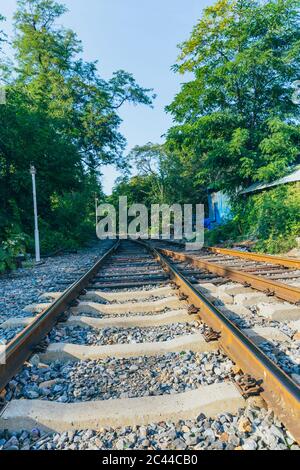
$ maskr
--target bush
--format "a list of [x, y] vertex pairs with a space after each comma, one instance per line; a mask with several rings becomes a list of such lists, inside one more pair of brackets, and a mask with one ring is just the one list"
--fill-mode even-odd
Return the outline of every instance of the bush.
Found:
[[66, 193], [60, 196], [53, 195], [51, 199], [52, 222], [51, 225], [54, 230], [62, 234], [67, 239], [78, 246], [83, 245], [93, 237], [96, 233], [95, 222], [95, 207], [91, 192], [86, 187], [86, 191], [79, 193], [78, 192]]
[[232, 221], [225, 225], [212, 230], [207, 237], [207, 243], [211, 245], [226, 241], [228, 243], [245, 239], [249, 239], [257, 241], [254, 247], [257, 251], [266, 252], [271, 254], [284, 253], [297, 246], [296, 238], [300, 235], [300, 183], [284, 185], [249, 196], [237, 199], [233, 203], [233, 209], [234, 217]]
[[[60, 250], [73, 250], [83, 247], [93, 239], [96, 239], [95, 214], [95, 204], [94, 197], [95, 193], [101, 201], [104, 197], [101, 187], [95, 175], [87, 175], [76, 187], [76, 191], [57, 193], [52, 193], [50, 197], [45, 197], [42, 191], [38, 194], [39, 226], [41, 250], [42, 255], [52, 254]], [[0, 272], [15, 268], [15, 257], [19, 254], [25, 252], [25, 248], [29, 253], [34, 254], [35, 250], [32, 201], [30, 192], [30, 198], [26, 196], [26, 201], [30, 200], [30, 211], [25, 210], [25, 202], [19, 204], [13, 199], [8, 200], [6, 204], [6, 211], [0, 211]]]
[[18, 255], [25, 253], [25, 249], [26, 243], [28, 237], [22, 233], [15, 233], [13, 229], [7, 233], [7, 239], [1, 243], [0, 248], [0, 273], [4, 272], [7, 270], [11, 270], [15, 268], [15, 260]]
[[[50, 255], [54, 253], [59, 250], [70, 249], [74, 249], [78, 248], [78, 243], [75, 242], [70, 236], [68, 237], [64, 234], [60, 232], [53, 229], [49, 224], [42, 220], [41, 220], [39, 225], [40, 233], [40, 246], [42, 255]], [[30, 251], [34, 253], [34, 241], [33, 239], [30, 247]]]
[[234, 220], [233, 220], [225, 224], [214, 229], [205, 231], [205, 245], [212, 246], [221, 243], [230, 244], [231, 241], [235, 241], [239, 239], [242, 235], [239, 230], [238, 226]]
[[[39, 219], [39, 225], [41, 249], [41, 254], [51, 254], [59, 250], [72, 250], [82, 247], [94, 237], [96, 237], [95, 218], [95, 209], [91, 191], [87, 187], [87, 190], [81, 193], [75, 192], [62, 194], [64, 195], [53, 194], [51, 198], [50, 213], [49, 220]], [[34, 252], [34, 241], [32, 238], [28, 248], [32, 252]]]
[[300, 183], [289, 185], [283, 185], [271, 190], [266, 191], [252, 196], [247, 200], [243, 208], [238, 211], [238, 219], [243, 227], [243, 231], [247, 236], [256, 237], [258, 241], [255, 248], [260, 251], [267, 252], [272, 254], [285, 252], [296, 246], [296, 239], [300, 232]]

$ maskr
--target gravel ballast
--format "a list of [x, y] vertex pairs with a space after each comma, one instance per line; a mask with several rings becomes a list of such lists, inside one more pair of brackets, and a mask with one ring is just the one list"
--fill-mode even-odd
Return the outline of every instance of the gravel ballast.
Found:
[[85, 345], [103, 345], [126, 344], [131, 344], [149, 342], [162, 342], [171, 340], [181, 335], [195, 334], [199, 332], [198, 322], [192, 323], [180, 323], [164, 326], [140, 328], [139, 327], [131, 328], [107, 328], [99, 330], [93, 328], [89, 328], [61, 326], [51, 332], [49, 336], [50, 342], [67, 343]]
[[195, 420], [182, 420], [176, 423], [168, 422], [155, 423], [148, 426], [127, 427], [116, 429], [106, 428], [98, 432], [92, 430], [76, 431], [72, 430], [61, 434], [55, 433], [41, 433], [38, 428], [28, 432], [10, 433], [6, 432], [0, 433], [0, 449], [9, 450], [124, 450], [128, 449], [143, 450], [260, 450], [300, 450], [293, 438], [281, 425], [274, 416], [273, 412], [250, 406], [246, 410], [241, 409], [237, 415], [221, 414], [215, 419], [208, 418], [203, 415], [198, 416]]
[[[111, 358], [64, 363], [57, 360], [49, 365], [42, 364], [38, 354], [33, 355], [16, 376], [6, 387], [6, 400], [39, 400], [63, 403], [75, 403], [143, 397], [180, 394], [204, 386], [226, 382], [234, 364], [230, 359], [218, 351], [198, 353], [184, 351], [176, 353], [167, 353], [162, 356], [144, 356], [127, 359]], [[165, 450], [273, 450], [300, 449], [292, 437], [274, 416], [273, 412], [254, 406], [260, 401], [260, 397], [235, 415], [224, 413], [214, 419], [201, 415], [192, 420], [182, 420], [178, 422], [160, 422], [145, 426], [125, 427], [116, 429], [106, 428], [98, 430], [72, 430], [63, 433], [43, 432], [38, 429], [12, 433], [0, 430], [0, 450], [124, 450], [128, 449]], [[27, 269], [22, 269], [0, 278], [0, 323], [12, 317], [23, 317], [34, 316], [23, 311], [28, 304], [40, 303], [40, 296], [46, 292], [61, 292], [86, 272], [109, 246], [112, 242], [100, 242], [93, 247], [79, 252], [46, 260], [44, 265]], [[96, 329], [91, 327], [71, 326], [66, 323], [59, 323], [47, 337], [47, 343], [69, 343], [90, 346], [160, 342], [170, 341], [181, 335], [203, 333], [203, 327], [198, 321], [153, 327], [109, 328]], [[256, 326], [272, 326], [284, 332], [291, 340], [283, 343], [265, 341], [261, 345], [262, 350], [296, 380], [299, 375], [299, 343], [292, 341], [295, 332], [284, 322], [271, 321], [258, 316], [255, 305], [244, 318], [226, 313], [240, 328], [252, 328]], [[103, 276], [136, 273], [142, 270], [138, 267], [127, 269], [106, 265], [101, 272]], [[0, 344], [7, 344], [22, 330], [21, 328], [0, 329]], [[162, 315], [163, 312], [147, 312], [134, 314], [114, 315], [122, 318], [149, 315]], [[140, 288], [124, 289], [125, 292], [155, 290], [154, 284]], [[111, 315], [87, 314], [81, 315], [99, 318], [112, 318]], [[157, 266], [151, 265], [149, 271], [162, 272]], [[217, 300], [215, 305], [225, 305]], [[143, 274], [149, 274], [144, 267]], [[157, 287], [167, 285], [157, 283]], [[122, 256], [127, 257], [126, 250]], [[154, 295], [150, 301], [156, 300]], [[115, 289], [119, 293], [123, 290]]]
[[58, 361], [48, 366], [38, 365], [38, 357], [35, 356], [34, 364], [27, 364], [15, 379], [11, 381], [7, 387], [6, 399], [41, 399], [65, 403], [123, 398], [128, 398], [180, 393], [198, 388], [199, 386], [222, 382], [228, 375], [233, 365], [229, 358], [218, 352], [201, 353], [183, 352], [181, 353], [170, 353], [157, 357], [141, 357], [126, 359], [109, 359], [62, 364]]
[[46, 292], [56, 292], [63, 291], [70, 285], [81, 277], [112, 244], [112, 241], [99, 241], [92, 247], [81, 250], [76, 254], [70, 254], [44, 259], [41, 265], [28, 268], [22, 268], [7, 274], [0, 275], [0, 323], [12, 317], [27, 317], [32, 315], [22, 310], [27, 306], [34, 303], [40, 303], [40, 296]]

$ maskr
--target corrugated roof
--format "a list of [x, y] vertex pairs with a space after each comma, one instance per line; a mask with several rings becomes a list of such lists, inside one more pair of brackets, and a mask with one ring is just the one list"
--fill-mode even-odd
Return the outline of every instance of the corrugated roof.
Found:
[[296, 167], [295, 167], [292, 172], [288, 175], [282, 178], [272, 182], [268, 183], [260, 182], [252, 184], [251, 186], [241, 192], [240, 194], [246, 194], [254, 192], [259, 191], [276, 186], [289, 183], [296, 182], [300, 181], [300, 165]]

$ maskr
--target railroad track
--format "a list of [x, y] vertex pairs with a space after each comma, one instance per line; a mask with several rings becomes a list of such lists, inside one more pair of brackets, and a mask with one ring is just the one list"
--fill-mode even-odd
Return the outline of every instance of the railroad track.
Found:
[[[186, 262], [201, 269], [198, 274], [194, 269], [194, 277], [201, 279], [204, 270], [210, 273], [212, 280], [215, 276], [225, 278], [236, 282], [240, 282], [248, 286], [279, 298], [295, 304], [300, 304], [300, 261], [295, 259], [271, 256], [254, 253], [248, 253], [234, 250], [215, 248], [206, 248], [198, 252], [186, 252], [183, 244], [176, 243], [167, 241], [163, 242], [155, 242], [165, 255], [173, 257], [180, 261]], [[170, 251], [170, 245], [177, 247]]]
[[[257, 426], [256, 414], [262, 413], [280, 435], [275, 442], [282, 447], [295, 446], [294, 440], [300, 442], [299, 367], [293, 354], [297, 352], [297, 316], [300, 310], [296, 305], [282, 301], [283, 290], [297, 287], [284, 284], [274, 292], [257, 292], [228, 275], [228, 257], [224, 255], [226, 274], [209, 270], [208, 262], [219, 269], [220, 254], [216, 263], [205, 253], [196, 256], [139, 242], [117, 242], [82, 278], [63, 293], [45, 294], [43, 303], [27, 306], [28, 318], [10, 319], [1, 325], [2, 330], [14, 330], [17, 334], [5, 348], [6, 362], [0, 366], [0, 387], [4, 401], [0, 419], [0, 432], [19, 433], [35, 430], [34, 442], [26, 442], [25, 448], [53, 448], [52, 433], [59, 433], [55, 441], [76, 448], [89, 436], [86, 447], [107, 448], [107, 436], [115, 430], [116, 448], [198, 449], [205, 448], [255, 448], [276, 446]], [[275, 412], [277, 419], [285, 425], [289, 432], [275, 428], [269, 411], [263, 411], [265, 407]], [[153, 443], [153, 423], [159, 423], [163, 436]], [[231, 432], [234, 427], [239, 428], [240, 437]], [[175, 423], [176, 430], [168, 428], [170, 422]], [[257, 260], [253, 271], [251, 276], [256, 277]]]

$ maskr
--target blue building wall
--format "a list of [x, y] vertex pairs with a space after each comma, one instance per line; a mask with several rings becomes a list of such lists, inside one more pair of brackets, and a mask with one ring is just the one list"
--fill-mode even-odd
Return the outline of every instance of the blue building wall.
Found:
[[224, 224], [230, 220], [232, 216], [230, 200], [227, 194], [220, 191], [221, 192], [212, 193], [208, 195], [209, 214], [210, 224], [212, 228], [215, 226]]

